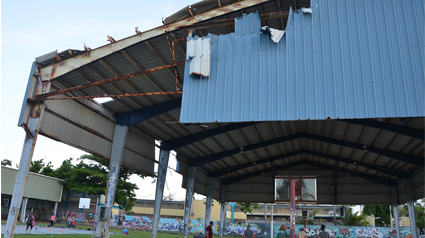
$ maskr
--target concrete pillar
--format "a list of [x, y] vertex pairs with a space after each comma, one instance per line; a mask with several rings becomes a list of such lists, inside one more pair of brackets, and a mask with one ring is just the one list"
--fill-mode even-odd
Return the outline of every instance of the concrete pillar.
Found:
[[166, 150], [162, 149], [161, 148], [159, 156], [159, 160], [157, 176], [157, 180], [155, 198], [154, 215], [152, 223], [152, 238], [156, 238], [158, 227], [160, 213], [163, 194], [164, 187], [166, 179], [168, 165], [170, 150]]
[[29, 169], [33, 154], [36, 143], [36, 139], [38, 134], [38, 129], [39, 125], [40, 117], [29, 118], [28, 128], [33, 138], [29, 138], [26, 134], [25, 138], [20, 160], [19, 167], [16, 178], [9, 211], [6, 225], [6, 229], [4, 235], [5, 238], [12, 238], [16, 224], [23, 195], [25, 187], [27, 180]]
[[105, 202], [105, 212], [102, 227], [105, 227], [101, 232], [101, 237], [109, 238], [109, 225], [111, 217], [114, 201], [116, 189], [119, 176], [125, 144], [128, 130], [128, 126], [115, 125], [113, 140], [111, 151], [110, 162], [109, 166], [108, 179], [106, 191]]
[[405, 190], [406, 197], [409, 215], [411, 226], [413, 238], [418, 238], [417, 228], [416, 223], [415, 213], [414, 206], [414, 201], [415, 203], [412, 186], [413, 184], [411, 179], [403, 179]]
[[274, 236], [274, 228], [273, 230], [274, 226], [273, 213], [273, 204], [271, 204], [271, 238], [275, 237]]
[[95, 214], [95, 218], [93, 226], [93, 237], [100, 237], [101, 230], [100, 223], [100, 215], [101, 213], [100, 200], [101, 199], [97, 198]]
[[208, 177], [207, 184], [207, 193], [206, 204], [205, 223], [205, 233], [203, 234], [206, 234], [206, 229], [209, 225], [210, 221], [211, 209], [213, 196], [214, 188], [214, 184], [215, 178], [211, 177]]
[[28, 201], [28, 198], [23, 198], [21, 208], [20, 221], [24, 223], [25, 223], [26, 209]]
[[185, 205], [184, 218], [183, 237], [187, 238], [189, 219], [190, 221], [190, 213], [192, 204], [193, 190], [196, 172], [196, 167], [188, 167], [186, 181], [186, 192]]
[[394, 217], [396, 230], [397, 237], [400, 237], [400, 229], [399, 222], [398, 205], [398, 199], [397, 188], [395, 187], [391, 187], [392, 201], [392, 205], [394, 213]]
[[55, 202], [54, 213], [53, 214], [55, 217], [55, 223], [57, 219], [57, 210], [58, 202]]
[[291, 219], [291, 223], [290, 238], [295, 238], [295, 216], [296, 212], [295, 201], [295, 186], [296, 184], [294, 179], [291, 179], [290, 182], [290, 193], [291, 211], [290, 217]]
[[225, 226], [224, 222], [226, 214], [226, 193], [227, 187], [226, 185], [222, 185], [221, 188], [221, 195], [220, 200], [221, 204], [220, 205], [220, 216], [219, 233], [219, 237], [222, 238], [224, 232]]

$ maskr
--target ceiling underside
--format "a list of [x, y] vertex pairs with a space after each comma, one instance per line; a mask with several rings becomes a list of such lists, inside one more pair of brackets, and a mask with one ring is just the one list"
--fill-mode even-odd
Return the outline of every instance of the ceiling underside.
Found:
[[[337, 167], [354, 177], [358, 174], [382, 180], [394, 181], [398, 184], [402, 183], [400, 172], [407, 172], [413, 175], [423, 173], [424, 142], [423, 138], [424, 118], [384, 118], [379, 120], [338, 120], [276, 121], [262, 122], [226, 132], [174, 149], [177, 153], [179, 162], [187, 166], [191, 161], [210, 155], [234, 149], [239, 152], [200, 165], [198, 171], [206, 176], [215, 172], [220, 172], [217, 181], [228, 181], [246, 175], [258, 176], [261, 172], [270, 171], [272, 166], [278, 174], [286, 174], [281, 171], [297, 170], [297, 167], [284, 168], [289, 165], [302, 164], [323, 166], [324, 171], [331, 171]], [[52, 87], [56, 90], [85, 84], [174, 63], [166, 36], [163, 34], [111, 54], [105, 57], [52, 80]], [[176, 91], [176, 81], [173, 68], [168, 68], [144, 75], [80, 90], [68, 95], [75, 96]], [[230, 123], [192, 124], [184, 124], [178, 123], [180, 116], [179, 108], [130, 126], [143, 131], [152, 139], [164, 142], [225, 126]], [[117, 98], [101, 105], [113, 114], [117, 115], [147, 107], [181, 97], [179, 94], [130, 97]], [[223, 17], [207, 20], [213, 21], [239, 17], [243, 14], [257, 11], [261, 14], [288, 11], [290, 6], [296, 9], [309, 6], [309, 1], [296, 0], [296, 1], [277, 0], [227, 14]], [[195, 35], [205, 36], [209, 33], [216, 34], [226, 34], [234, 31], [234, 25], [230, 24], [216, 27], [195, 30]], [[285, 29], [286, 17], [261, 20], [262, 26], [266, 25], [272, 28]], [[176, 62], [185, 61], [185, 41], [178, 41], [175, 46]], [[205, 11], [217, 8], [217, 1], [205, 1], [193, 11], [195, 15]], [[167, 24], [190, 16], [189, 10], [185, 8], [166, 20]], [[168, 34], [171, 39], [187, 38], [188, 33], [183, 27]], [[415, 188], [422, 188], [422, 192], [415, 192], [417, 197], [424, 197], [423, 182], [418, 181]], [[44, 66], [50, 65], [56, 59], [46, 58], [39, 62]], [[250, 150], [245, 148], [263, 142], [263, 146]], [[68, 51], [63, 51], [61, 57], [65, 60], [71, 56]], [[184, 75], [184, 65], [177, 67], [180, 76]], [[223, 5], [231, 4], [236, 1], [222, 1]], [[397, 130], [388, 129], [392, 125], [398, 125]], [[204, 185], [207, 183], [200, 178], [197, 182]], [[340, 180], [342, 186], [350, 181]], [[305, 174], [311, 174], [311, 170], [305, 170]], [[240, 153], [240, 147], [244, 148], [244, 153]], [[422, 131], [422, 136], [414, 136]], [[205, 194], [201, 188], [197, 192]], [[74, 54], [81, 53], [74, 50]], [[282, 137], [279, 141], [273, 140]]]

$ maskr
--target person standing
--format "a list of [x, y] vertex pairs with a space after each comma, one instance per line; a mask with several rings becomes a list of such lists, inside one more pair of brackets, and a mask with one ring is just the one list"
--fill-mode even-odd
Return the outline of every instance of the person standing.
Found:
[[205, 238], [212, 238], [213, 234], [212, 227], [214, 226], [214, 222], [211, 221], [210, 224], [206, 229], [206, 234]]
[[319, 238], [329, 238], [329, 233], [325, 231], [325, 225], [321, 225], [321, 232], [319, 234]]
[[242, 238], [255, 238], [255, 236], [252, 230], [250, 230], [250, 225], [247, 225], [247, 229], [245, 230]]
[[27, 219], [26, 222], [27, 225], [26, 230], [26, 235], [28, 231], [28, 228], [31, 227], [29, 231], [29, 233], [30, 233], [34, 225], [34, 216], [33, 216], [30, 214]]
[[53, 227], [55, 220], [55, 215], [52, 215], [50, 219], [50, 226]]
[[306, 231], [305, 233], [304, 228], [303, 228], [298, 232], [297, 237], [298, 238], [307, 238]]

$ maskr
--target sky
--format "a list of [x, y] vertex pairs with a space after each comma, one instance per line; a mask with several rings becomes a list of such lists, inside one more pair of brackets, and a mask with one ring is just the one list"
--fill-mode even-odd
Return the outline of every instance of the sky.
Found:
[[[116, 40], [122, 39], [135, 34], [136, 25], [142, 32], [162, 25], [162, 19], [195, 2], [194, 0], [178, 0], [139, 1], [131, 0], [116, 1], [104, 0], [100, 1], [94, 0], [86, 1], [76, 0], [46, 1], [48, 0], [29, 1], [2, 0], [1, 5], [1, 125], [0, 131], [1, 139], [0, 158], [12, 160], [13, 166], [19, 164], [25, 133], [23, 129], [17, 125], [21, 107], [31, 67], [36, 57], [58, 50], [59, 52], [69, 49], [84, 50], [83, 43], [93, 49], [108, 44], [107, 35], [111, 36]], [[62, 161], [71, 157], [77, 159], [86, 152], [38, 135], [33, 160], [43, 159], [47, 162], [51, 161], [55, 168], [59, 167]], [[169, 170], [167, 177], [167, 185], [164, 191], [164, 195], [174, 194], [176, 200], [184, 200], [185, 190], [181, 188], [182, 177], [178, 174]], [[136, 192], [137, 198], [144, 199], [154, 199], [155, 185], [150, 178], [144, 180], [132, 177], [132, 181], [136, 183], [141, 189]], [[176, 165], [175, 156], [171, 156], [169, 166], [174, 169]]]
[[[94, 0], [86, 1], [76, 0], [46, 1], [48, 0], [28, 1], [2, 0], [1, 5], [1, 97], [0, 158], [12, 160], [13, 166], [19, 164], [25, 133], [23, 129], [17, 126], [20, 111], [32, 63], [37, 57], [56, 50], [61, 51], [69, 49], [84, 50], [83, 43], [93, 49], [109, 43], [106, 39], [108, 34], [117, 40], [133, 35], [136, 25], [142, 32], [162, 25], [162, 19], [187, 6], [196, 2], [198, 0], [169, 0], [147, 1], [124, 0], [119, 2], [107, 0], [98, 1]], [[33, 160], [43, 159], [47, 163], [51, 161], [55, 169], [59, 167], [63, 160], [70, 158], [78, 158], [86, 152], [47, 138], [40, 135], [37, 140]], [[185, 190], [181, 188], [182, 176], [169, 169], [167, 175], [166, 186], [164, 190], [164, 195], [173, 194], [176, 200], [184, 200]], [[136, 192], [137, 199], [154, 199], [156, 185], [152, 183], [152, 178], [143, 179], [133, 176], [130, 180], [137, 184], [140, 189]], [[170, 156], [169, 168], [176, 169], [176, 160], [174, 156]], [[197, 195], [195, 199], [203, 199], [204, 196]]]

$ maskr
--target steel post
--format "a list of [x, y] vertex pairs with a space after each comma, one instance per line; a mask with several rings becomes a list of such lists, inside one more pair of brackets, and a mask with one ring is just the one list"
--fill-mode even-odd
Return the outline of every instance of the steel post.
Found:
[[115, 125], [113, 140], [111, 151], [110, 161], [109, 168], [107, 186], [106, 190], [105, 203], [105, 212], [103, 220], [104, 222], [104, 228], [102, 231], [101, 237], [109, 238], [109, 225], [113, 207], [116, 189], [118, 181], [122, 160], [128, 130], [128, 126]]
[[26, 209], [28, 201], [28, 198], [23, 198], [21, 206], [20, 222], [21, 221], [23, 223], [25, 223]]
[[219, 233], [219, 237], [222, 238], [225, 229], [224, 222], [226, 214], [226, 193], [227, 187], [226, 185], [222, 185], [221, 187], [220, 208], [220, 216]]
[[291, 223], [290, 238], [295, 238], [295, 215], [296, 211], [295, 204], [295, 181], [296, 180], [292, 179], [290, 181], [290, 194], [291, 212]]
[[265, 223], [268, 223], [267, 216], [267, 203], [264, 203], [264, 215]]
[[4, 238], [9, 238], [13, 237], [14, 230], [16, 225], [17, 217], [19, 213], [20, 203], [21, 203], [25, 187], [27, 180], [29, 169], [36, 142], [38, 131], [40, 116], [36, 117], [31, 117], [29, 120], [28, 127], [30, 132], [33, 136], [30, 139], [26, 134], [25, 138], [21, 156], [20, 160], [19, 167], [16, 178], [12, 197], [8, 216], [6, 225], [6, 229], [4, 234]]
[[206, 234], [206, 229], [209, 225], [210, 221], [211, 210], [213, 193], [214, 191], [214, 184], [215, 178], [211, 177], [208, 177], [207, 184], [207, 191], [206, 204], [205, 223], [205, 233], [203, 234]]
[[270, 207], [271, 207], [271, 238], [275, 237], [274, 236], [274, 231], [273, 226], [274, 228], [273, 212], [273, 202]]
[[170, 150], [166, 150], [162, 149], [160, 150], [159, 159], [157, 176], [157, 180], [155, 197], [154, 214], [152, 224], [152, 238], [156, 238], [158, 227], [160, 213], [163, 194], [164, 187], [166, 179], [168, 165]]
[[55, 216], [55, 221], [53, 222], [56, 222], [57, 218], [57, 214], [56, 216], [57, 212], [57, 210], [58, 202], [55, 202], [54, 211], [53, 215]]
[[415, 212], [414, 207], [415, 209], [414, 202], [415, 202], [414, 198], [413, 191], [412, 187], [413, 183], [411, 179], [403, 179], [405, 190], [406, 197], [409, 215], [409, 216], [411, 227], [413, 238], [418, 238], [417, 228], [416, 223]]
[[186, 238], [187, 237], [190, 214], [192, 204], [193, 190], [196, 172], [196, 167], [188, 167], [187, 175], [186, 180], [186, 197], [185, 202], [184, 221], [183, 234], [184, 238]]
[[101, 208], [99, 202], [99, 198], [97, 198], [95, 214], [95, 218], [93, 226], [93, 238], [100, 237], [100, 224], [99, 226], [100, 220], [100, 214]]
[[398, 199], [397, 188], [395, 187], [391, 187], [392, 201], [392, 205], [394, 213], [394, 217], [396, 230], [397, 237], [400, 237], [400, 229], [399, 222], [398, 205]]

